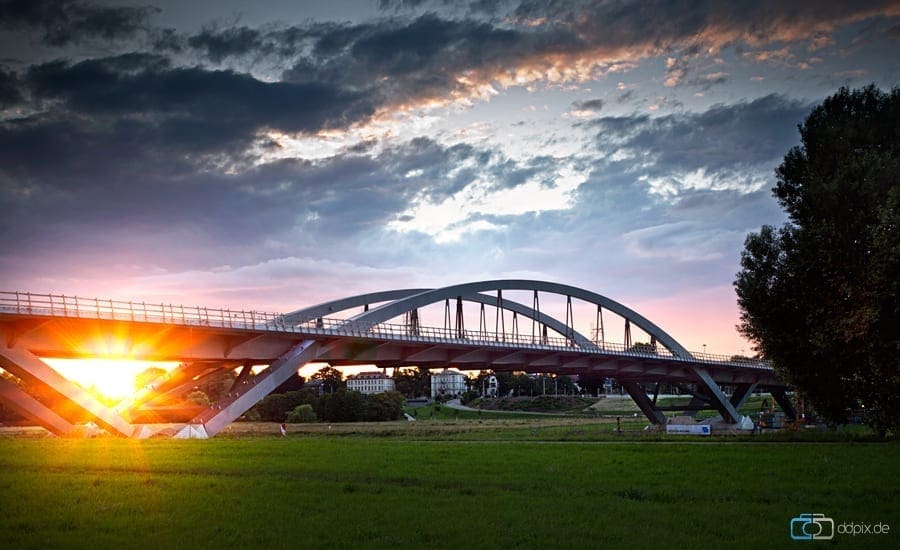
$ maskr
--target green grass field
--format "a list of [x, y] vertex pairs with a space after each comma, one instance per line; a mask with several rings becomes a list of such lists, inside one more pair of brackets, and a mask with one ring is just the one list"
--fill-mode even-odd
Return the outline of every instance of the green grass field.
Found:
[[[637, 433], [618, 439], [609, 434], [609, 424], [591, 424], [584, 419], [566, 421], [424, 422], [384, 426], [292, 426], [288, 439], [277, 438], [275, 425], [237, 428], [224, 437], [203, 441], [91, 439], [0, 437], [0, 492], [3, 509], [0, 530], [7, 548], [196, 548], [394, 547], [399, 548], [596, 548], [600, 547], [721, 548], [791, 547], [789, 520], [802, 512], [823, 513], [838, 521], [885, 522], [897, 530], [900, 451], [897, 442], [770, 443], [764, 437], [751, 441], [665, 438], [654, 442]], [[896, 547], [897, 533], [887, 535], [837, 536], [835, 542], [844, 547]]]

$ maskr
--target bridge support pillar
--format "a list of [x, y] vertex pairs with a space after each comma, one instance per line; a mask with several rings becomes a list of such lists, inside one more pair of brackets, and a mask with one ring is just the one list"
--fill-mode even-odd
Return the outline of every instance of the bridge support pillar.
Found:
[[[702, 410], [711, 407], [715, 408], [714, 401], [710, 396], [695, 392], [691, 392], [693, 396], [692, 399], [684, 409], [685, 414], [694, 418]], [[757, 387], [757, 383], [742, 383], [737, 385], [730, 399], [731, 406], [737, 411], [745, 403], [747, 399]]]
[[693, 396], [691, 400], [688, 404], [684, 411], [685, 415], [695, 418], [700, 411], [700, 410], [705, 409], [709, 402], [708, 400], [697, 396]]
[[623, 382], [622, 385], [651, 423], [659, 425], [665, 424], [665, 416], [661, 411], [657, 410], [654, 404], [641, 385], [636, 382]]
[[23, 379], [37, 383], [52, 390], [66, 399], [66, 403], [72, 405], [91, 416], [96, 422], [111, 433], [129, 437], [134, 433], [134, 427], [112, 409], [104, 405], [91, 395], [68, 380], [21, 345], [10, 347], [0, 346], [0, 367]]
[[709, 401], [712, 406], [721, 413], [722, 417], [726, 422], [734, 424], [740, 422], [741, 417], [734, 406], [711, 376], [706, 369], [698, 367], [692, 367], [699, 379], [699, 386], [703, 388], [709, 396]]
[[319, 345], [315, 340], [305, 340], [296, 345], [287, 352], [272, 362], [268, 368], [233, 392], [190, 421], [186, 426], [175, 435], [176, 438], [204, 438], [214, 436], [287, 380], [303, 365], [316, 357]]
[[736, 386], [732, 395], [730, 401], [735, 410], [740, 409], [752, 393], [757, 388], [757, 383], [741, 383]]
[[797, 413], [791, 401], [786, 394], [784, 388], [771, 389], [770, 392], [775, 401], [779, 404], [787, 417], [793, 421], [797, 421]]
[[75, 426], [13, 383], [0, 377], [0, 401], [17, 413], [36, 423], [56, 435], [63, 436], [73, 433]]

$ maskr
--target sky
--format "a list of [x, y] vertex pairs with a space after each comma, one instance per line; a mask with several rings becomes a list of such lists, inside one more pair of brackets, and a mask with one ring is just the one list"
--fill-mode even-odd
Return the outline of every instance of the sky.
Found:
[[[735, 330], [739, 314], [732, 285], [746, 234], [787, 220], [771, 194], [778, 163], [799, 140], [797, 128], [812, 107], [843, 86], [896, 86], [900, 80], [900, 1], [489, 1], [178, 1], [0, 0], [0, 289], [283, 312], [342, 296], [393, 288], [432, 287], [486, 279], [519, 278], [547, 280], [583, 287], [623, 303], [655, 322], [689, 349], [731, 354], [750, 347]], [[589, 318], [576, 321], [586, 333]]]

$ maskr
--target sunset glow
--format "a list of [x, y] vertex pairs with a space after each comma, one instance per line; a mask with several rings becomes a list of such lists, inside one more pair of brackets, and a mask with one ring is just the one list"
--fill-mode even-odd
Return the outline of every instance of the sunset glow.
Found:
[[118, 401], [129, 397], [136, 392], [135, 381], [137, 374], [150, 367], [156, 367], [169, 371], [177, 366], [178, 362], [171, 362], [108, 359], [66, 359], [46, 358], [42, 360], [52, 367], [65, 377], [77, 383], [85, 389], [101, 397]]

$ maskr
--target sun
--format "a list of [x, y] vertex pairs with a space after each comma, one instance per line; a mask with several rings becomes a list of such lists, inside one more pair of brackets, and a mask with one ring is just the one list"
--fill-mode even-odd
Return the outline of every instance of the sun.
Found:
[[136, 392], [135, 379], [136, 375], [149, 367], [156, 367], [169, 371], [176, 367], [179, 363], [175, 362], [136, 360], [108, 359], [67, 359], [45, 358], [41, 359], [66, 378], [77, 383], [87, 390], [109, 400], [118, 401], [128, 398]]

